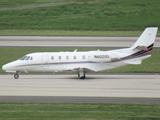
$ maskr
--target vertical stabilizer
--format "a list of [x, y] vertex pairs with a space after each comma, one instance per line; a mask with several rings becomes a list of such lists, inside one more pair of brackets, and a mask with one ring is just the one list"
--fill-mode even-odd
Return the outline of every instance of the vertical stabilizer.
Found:
[[142, 60], [147, 58], [151, 56], [151, 53], [153, 49], [153, 47], [155, 40], [158, 28], [159, 27], [149, 27], [151, 28], [146, 28], [144, 31], [135, 43], [131, 48], [131, 54], [123, 58], [120, 59], [122, 59], [124, 63], [131, 64], [141, 64]]
[[159, 27], [149, 27], [144, 30], [144, 31], [133, 46], [130, 48], [135, 49], [146, 49], [150, 46], [152, 46], [153, 47], [157, 32], [158, 28]]

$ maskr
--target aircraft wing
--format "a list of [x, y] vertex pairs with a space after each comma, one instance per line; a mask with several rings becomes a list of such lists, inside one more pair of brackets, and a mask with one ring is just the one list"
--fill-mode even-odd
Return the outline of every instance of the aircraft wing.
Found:
[[77, 72], [81, 69], [83, 69], [84, 72], [91, 71], [96, 71], [94, 69], [84, 66], [74, 66], [72, 67], [68, 67], [63, 69], [63, 71], [77, 71]]
[[130, 60], [126, 61], [122, 61], [127, 64], [132, 64], [136, 65], [141, 64], [142, 61], [140, 60]]

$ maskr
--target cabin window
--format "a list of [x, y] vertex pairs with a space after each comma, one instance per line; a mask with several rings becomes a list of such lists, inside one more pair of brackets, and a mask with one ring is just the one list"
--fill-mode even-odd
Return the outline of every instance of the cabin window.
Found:
[[72, 57], [75, 59], [76, 59], [76, 56]]
[[69, 56], [66, 56], [67, 61], [69, 58]]
[[30, 60], [33, 60], [33, 57], [31, 57]]
[[61, 56], [59, 56], [59, 60], [61, 60]]
[[53, 57], [52, 55], [51, 60], [54, 60], [54, 56]]

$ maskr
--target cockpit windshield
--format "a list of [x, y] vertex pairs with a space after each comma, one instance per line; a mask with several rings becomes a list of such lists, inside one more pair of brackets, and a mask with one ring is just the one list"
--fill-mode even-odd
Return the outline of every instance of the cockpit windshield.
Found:
[[23, 57], [18, 60], [30, 60], [34, 59], [30, 56], [23, 56]]
[[18, 60], [23, 60], [28, 56], [23, 56], [23, 57]]
[[25, 59], [25, 60], [29, 60], [30, 56], [27, 56]]

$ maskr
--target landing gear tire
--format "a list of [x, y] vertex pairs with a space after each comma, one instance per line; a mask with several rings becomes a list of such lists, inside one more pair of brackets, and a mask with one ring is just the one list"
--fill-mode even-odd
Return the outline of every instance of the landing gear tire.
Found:
[[15, 79], [18, 79], [19, 77], [18, 73], [17, 75], [16, 73], [14, 76]]
[[78, 77], [81, 79], [85, 79], [85, 74], [82, 76], [81, 77], [79, 72], [78, 74]]
[[78, 77], [81, 79], [85, 79], [85, 73], [84, 76]]
[[78, 73], [78, 77], [81, 79], [85, 79], [85, 73], [83, 69], [84, 68], [79, 68]]

